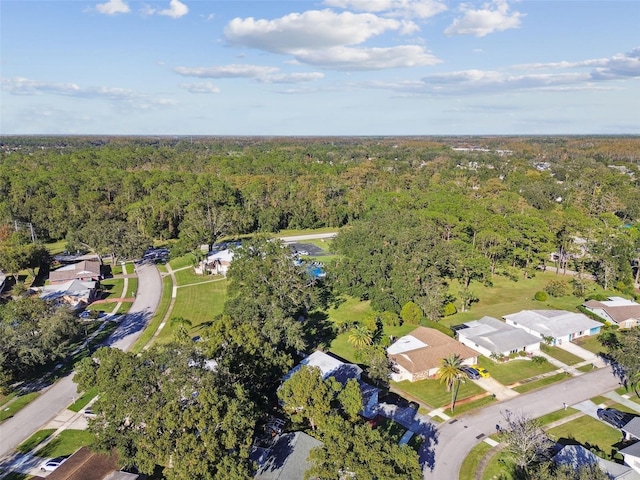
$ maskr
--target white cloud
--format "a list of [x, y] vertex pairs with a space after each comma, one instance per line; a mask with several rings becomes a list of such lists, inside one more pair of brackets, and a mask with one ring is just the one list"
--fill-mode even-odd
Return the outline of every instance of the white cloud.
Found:
[[220, 93], [220, 89], [208, 81], [203, 83], [188, 83], [180, 84], [179, 87], [185, 89], [191, 93], [202, 94], [215, 94]]
[[180, 66], [173, 69], [179, 75], [205, 78], [256, 78], [261, 77], [278, 72], [280, 70], [276, 67], [260, 66], [256, 65], [240, 64], [230, 64], [230, 65], [210, 67], [197, 67], [193, 68]]
[[505, 0], [493, 0], [492, 2], [484, 4], [483, 8], [475, 10], [468, 4], [463, 4], [459, 7], [463, 14], [462, 18], [457, 18], [445, 31], [445, 35], [473, 35], [477, 37], [482, 37], [494, 32], [520, 27], [521, 20], [525, 14], [510, 11], [508, 2]]
[[155, 106], [164, 106], [176, 104], [173, 100], [164, 98], [154, 97], [127, 89], [112, 87], [82, 87], [73, 83], [44, 82], [20, 77], [1, 79], [0, 85], [3, 90], [14, 95], [55, 95], [86, 99], [101, 99], [108, 100], [119, 106], [126, 106], [133, 109], [146, 110]]
[[279, 68], [245, 64], [230, 64], [230, 65], [210, 67], [178, 67], [174, 68], [175, 72], [183, 76], [187, 76], [203, 78], [247, 78], [254, 79], [263, 83], [304, 83], [319, 80], [323, 78], [324, 74], [317, 72], [281, 73]]
[[189, 10], [187, 6], [178, 0], [170, 0], [170, 8], [161, 10], [158, 13], [159, 15], [168, 16], [175, 19], [180, 18], [187, 14]]
[[349, 12], [337, 13], [330, 10], [312, 10], [302, 13], [293, 13], [277, 19], [271, 20], [248, 18], [234, 18], [224, 29], [225, 38], [233, 45], [249, 47], [276, 53], [294, 54], [299, 51], [317, 50], [339, 46], [360, 44], [372, 37], [388, 31], [399, 31], [403, 33], [410, 33], [418, 29], [417, 25], [392, 19], [386, 19], [369, 13], [355, 14]]
[[325, 0], [324, 4], [330, 6], [344, 9], [385, 14], [391, 17], [418, 18], [429, 18], [447, 10], [446, 4], [433, 0]]
[[441, 61], [420, 46], [407, 45], [384, 48], [360, 48], [338, 47], [315, 51], [311, 50], [298, 53], [295, 57], [300, 62], [324, 68], [349, 71], [364, 70], [377, 70], [393, 68], [402, 68], [435, 65]]
[[306, 83], [316, 81], [324, 78], [324, 74], [317, 72], [309, 72], [307, 73], [296, 73], [284, 74], [284, 73], [268, 75], [264, 77], [259, 78], [259, 81], [266, 83], [291, 84]]
[[99, 13], [109, 15], [113, 15], [121, 13], [130, 13], [130, 8], [127, 3], [123, 0], [109, 0], [105, 3], [97, 4], [95, 8]]

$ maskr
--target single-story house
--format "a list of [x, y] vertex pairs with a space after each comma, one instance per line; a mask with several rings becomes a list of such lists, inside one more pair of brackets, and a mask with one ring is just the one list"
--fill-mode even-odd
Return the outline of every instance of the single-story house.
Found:
[[637, 472], [640, 473], [640, 442], [636, 442], [618, 451], [623, 455], [624, 463], [630, 467]]
[[258, 469], [254, 477], [255, 480], [280, 480], [303, 479], [306, 471], [314, 465], [309, 460], [309, 455], [312, 449], [322, 446], [322, 442], [303, 432], [298, 431], [278, 435], [273, 439], [273, 443], [265, 447], [254, 448], [251, 453], [251, 459], [257, 463]]
[[89, 304], [95, 299], [96, 291], [96, 282], [92, 281], [87, 281], [71, 280], [65, 283], [48, 285], [44, 287], [40, 296], [41, 299], [59, 304], [65, 304], [77, 309], [85, 306]]
[[492, 317], [486, 316], [478, 320], [465, 323], [455, 328], [460, 342], [488, 357], [492, 355], [499, 355], [505, 357], [512, 353], [516, 353], [521, 351], [532, 352], [540, 351], [540, 338]]
[[210, 274], [227, 276], [226, 275], [234, 255], [233, 251], [226, 249], [220, 251], [210, 252], [205, 259], [200, 262], [195, 268], [195, 272], [199, 274], [209, 273]]
[[357, 365], [344, 362], [324, 352], [318, 350], [313, 353], [304, 359], [283, 377], [282, 382], [286, 381], [297, 371], [304, 366], [314, 367], [319, 369], [323, 380], [333, 377], [344, 386], [350, 378], [357, 380], [360, 387], [363, 405], [361, 415], [367, 418], [372, 418], [376, 416], [376, 407], [378, 403], [380, 389], [368, 384], [361, 379], [362, 369]]
[[575, 313], [562, 310], [524, 310], [517, 313], [505, 315], [504, 318], [508, 324], [524, 330], [541, 338], [547, 337], [552, 339], [550, 344], [557, 345], [585, 336], [597, 335], [602, 327], [602, 323], [595, 321], [580, 313]]
[[103, 277], [101, 271], [101, 262], [94, 260], [83, 260], [83, 261], [69, 265], [64, 266], [50, 272], [49, 277], [50, 284], [61, 284], [73, 280], [77, 280], [85, 282], [91, 282], [89, 281], [99, 282]]
[[478, 351], [474, 350], [439, 331], [431, 328], [418, 327], [409, 334], [397, 339], [387, 350], [388, 357], [393, 362], [393, 369], [392, 380], [397, 381], [408, 380], [412, 382], [435, 376], [443, 359], [451, 355], [460, 355], [463, 364], [470, 365], [477, 363]]
[[583, 307], [600, 317], [607, 323], [617, 325], [622, 329], [631, 328], [637, 326], [640, 322], [640, 306], [637, 302], [620, 297], [610, 297], [605, 301], [590, 300], [584, 303]]
[[50, 480], [135, 480], [139, 478], [138, 474], [131, 473], [120, 471], [117, 465], [115, 454], [111, 455], [100, 454], [92, 451], [86, 447], [82, 447], [57, 468], [46, 477]]
[[604, 471], [611, 480], [640, 480], [640, 476], [630, 467], [606, 460], [596, 455], [581, 445], [565, 445], [553, 458], [555, 463], [561, 465], [568, 465], [575, 469], [585, 466], [596, 465], [603, 471]]
[[621, 428], [621, 429], [625, 435], [625, 440], [640, 440], [640, 417], [634, 417]]

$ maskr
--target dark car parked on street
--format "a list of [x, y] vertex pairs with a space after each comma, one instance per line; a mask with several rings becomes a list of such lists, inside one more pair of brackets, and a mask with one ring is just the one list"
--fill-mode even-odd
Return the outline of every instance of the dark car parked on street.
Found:
[[633, 416], [631, 414], [614, 409], [603, 409], [601, 408], [597, 410], [597, 414], [598, 418], [604, 421], [617, 428], [621, 428], [625, 425], [631, 420]]
[[467, 366], [462, 366], [461, 369], [467, 376], [470, 379], [479, 379], [481, 376], [479, 372], [475, 369], [471, 367]]

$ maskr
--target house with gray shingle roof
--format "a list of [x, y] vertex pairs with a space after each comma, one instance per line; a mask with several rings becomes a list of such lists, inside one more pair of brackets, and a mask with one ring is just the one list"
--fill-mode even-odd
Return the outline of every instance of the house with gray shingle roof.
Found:
[[480, 319], [462, 324], [455, 328], [460, 342], [488, 357], [492, 355], [509, 356], [509, 354], [523, 351], [528, 352], [535, 352], [540, 350], [540, 337], [534, 335], [492, 317], [486, 316]]
[[540, 338], [551, 338], [551, 345], [558, 345], [584, 336], [597, 335], [603, 324], [587, 317], [586, 315], [562, 310], [524, 310], [517, 313], [506, 315], [503, 317], [509, 325], [525, 330], [527, 332]]
[[599, 457], [581, 445], [565, 445], [553, 458], [554, 462], [561, 465], [568, 465], [577, 470], [578, 468], [591, 465], [597, 466], [606, 473], [611, 480], [640, 480], [638, 473], [628, 466], [609, 461]]
[[600, 317], [607, 323], [617, 325], [622, 329], [631, 328], [637, 326], [640, 322], [640, 306], [637, 302], [620, 297], [610, 297], [605, 301], [590, 300], [584, 303], [583, 307]]
[[59, 305], [65, 304], [75, 308], [81, 308], [89, 304], [95, 299], [96, 289], [96, 282], [92, 281], [85, 281], [71, 280], [61, 284], [46, 285], [43, 289], [40, 298], [46, 301], [52, 302]]
[[303, 432], [299, 431], [277, 435], [270, 447], [257, 449], [250, 456], [259, 465], [254, 480], [285, 480], [304, 479], [306, 471], [312, 467], [309, 457], [311, 450], [324, 445], [320, 441]]
[[628, 446], [623, 449], [619, 450], [619, 453], [623, 455], [624, 462], [634, 470], [640, 473], [640, 442], [637, 442]]

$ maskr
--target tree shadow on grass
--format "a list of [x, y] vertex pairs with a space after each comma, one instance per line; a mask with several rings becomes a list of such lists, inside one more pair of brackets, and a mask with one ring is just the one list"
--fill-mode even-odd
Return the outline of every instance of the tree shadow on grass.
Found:
[[320, 347], [330, 345], [333, 340], [335, 339], [336, 335], [333, 325], [326, 313], [321, 311], [313, 311], [305, 321], [304, 331], [305, 333], [304, 340], [308, 347], [308, 350], [312, 351]]

